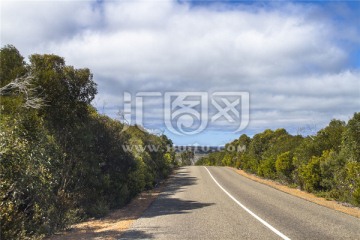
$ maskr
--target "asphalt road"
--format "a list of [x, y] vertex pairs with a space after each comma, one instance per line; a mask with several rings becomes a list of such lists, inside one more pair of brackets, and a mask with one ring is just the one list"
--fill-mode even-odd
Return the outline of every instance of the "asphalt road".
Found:
[[349, 215], [329, 209], [282, 192], [262, 184], [255, 182], [240, 175], [228, 168], [222, 167], [203, 167], [193, 166], [181, 168], [170, 180], [168, 184], [160, 195], [127, 232], [123, 234], [121, 239], [252, 239], [360, 239], [360, 220]]

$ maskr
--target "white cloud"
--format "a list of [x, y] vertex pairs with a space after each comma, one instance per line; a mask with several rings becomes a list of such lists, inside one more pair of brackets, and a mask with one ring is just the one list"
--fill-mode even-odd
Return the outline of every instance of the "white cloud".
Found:
[[80, 31], [89, 27], [95, 28], [98, 25], [99, 13], [94, 10], [89, 2], [81, 1], [10, 1], [6, 0], [1, 2], [1, 37], [2, 43], [10, 43], [25, 49], [25, 52], [30, 54], [29, 50], [36, 49], [40, 49], [52, 42], [59, 42], [70, 39]]
[[[122, 104], [122, 91], [153, 91], [249, 91], [251, 95], [252, 121], [249, 126], [264, 127], [276, 126], [276, 122], [292, 127], [297, 121], [314, 120], [323, 123], [328, 121], [334, 116], [348, 116], [358, 109], [360, 93], [360, 69], [351, 69], [348, 65], [353, 44], [359, 44], [360, 35], [358, 29], [350, 24], [337, 26], [321, 7], [309, 4], [286, 4], [268, 7], [239, 5], [234, 7], [192, 7], [188, 4], [182, 4], [170, 1], [112, 1], [99, 3], [83, 1], [27, 2], [2, 2], [2, 12], [1, 43], [13, 43], [25, 55], [32, 53], [54, 53], [65, 57], [67, 63], [79, 67], [89, 67], [94, 73], [94, 77], [99, 86], [98, 104], [105, 101], [108, 107], [113, 108]], [[160, 112], [161, 104], [154, 108], [154, 116]]]

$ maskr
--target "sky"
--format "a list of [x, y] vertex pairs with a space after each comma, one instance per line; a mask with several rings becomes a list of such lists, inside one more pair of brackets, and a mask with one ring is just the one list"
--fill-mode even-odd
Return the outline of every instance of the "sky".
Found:
[[331, 119], [349, 120], [360, 107], [360, 13], [360, 1], [174, 1], [170, 0], [114, 1], [58, 1], [15, 1], [1, 0], [1, 46], [12, 43], [25, 58], [34, 53], [59, 55], [65, 58], [67, 64], [79, 68], [90, 68], [98, 87], [98, 93], [93, 103], [100, 113], [131, 123], [141, 123], [148, 131], [167, 134], [176, 145], [222, 145], [237, 138], [244, 133], [250, 136], [268, 129], [284, 128], [291, 134], [314, 134], [329, 123]]

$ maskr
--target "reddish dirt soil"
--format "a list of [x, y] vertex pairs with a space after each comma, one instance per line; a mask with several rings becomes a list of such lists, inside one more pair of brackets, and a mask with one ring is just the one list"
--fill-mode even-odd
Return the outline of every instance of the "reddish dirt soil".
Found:
[[83, 239], [104, 239], [109, 240], [118, 239], [125, 230], [129, 228], [134, 221], [140, 217], [142, 213], [146, 210], [157, 197], [161, 191], [165, 182], [158, 187], [152, 190], [144, 192], [132, 200], [129, 204], [122, 208], [114, 211], [106, 217], [99, 219], [90, 220], [80, 223], [71, 226], [69, 230], [54, 235], [47, 239], [54, 240], [61, 240], [65, 239], [67, 240], [72, 239], [76, 240]]

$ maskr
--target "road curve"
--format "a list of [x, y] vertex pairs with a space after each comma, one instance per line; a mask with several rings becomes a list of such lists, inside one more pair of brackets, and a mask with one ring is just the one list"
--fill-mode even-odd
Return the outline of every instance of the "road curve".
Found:
[[122, 235], [121, 239], [264, 239], [360, 239], [360, 219], [351, 216], [307, 201], [290, 195], [244, 177], [227, 168], [221, 167], [206, 167], [193, 166], [180, 168], [171, 179], [160, 195], [135, 223]]

